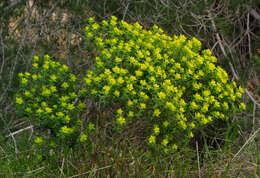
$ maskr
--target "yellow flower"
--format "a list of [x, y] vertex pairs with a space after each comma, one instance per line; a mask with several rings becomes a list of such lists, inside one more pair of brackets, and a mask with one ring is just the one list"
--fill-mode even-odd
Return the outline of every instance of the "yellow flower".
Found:
[[21, 81], [22, 86], [23, 85], [27, 85], [28, 81], [26, 78], [22, 78]]
[[166, 98], [166, 94], [164, 92], [160, 92], [157, 94], [160, 99], [165, 99]]
[[51, 113], [52, 111], [52, 109], [48, 107], [45, 108], [46, 113]]
[[62, 96], [59, 100], [62, 102], [67, 102], [69, 98], [68, 96]]
[[16, 104], [22, 105], [21, 104], [23, 103], [23, 99], [20, 97], [16, 97]]
[[69, 78], [70, 76], [70, 81], [75, 82], [77, 78], [76, 77], [74, 74], [70, 74]]
[[46, 54], [47, 55], [44, 55], [45, 62], [48, 62], [50, 60], [50, 56]]
[[194, 95], [195, 101], [199, 101], [202, 100], [202, 97], [197, 93]]
[[242, 102], [241, 104], [240, 102], [239, 108], [243, 110], [246, 110], [246, 105]]
[[67, 109], [71, 111], [75, 109], [75, 106], [72, 104], [68, 104], [67, 107]]
[[71, 99], [75, 99], [77, 96], [78, 95], [74, 92], [70, 92], [72, 93], [69, 93]]
[[136, 71], [135, 72], [135, 73], [137, 77], [141, 77], [143, 74], [143, 72], [138, 70]]
[[91, 131], [95, 130], [95, 125], [93, 123], [89, 123], [88, 126], [88, 130]]
[[38, 68], [38, 63], [33, 63], [32, 66], [35, 70], [36, 69]]
[[40, 114], [44, 111], [40, 108], [36, 110], [37, 115], [38, 114]]
[[176, 144], [173, 144], [172, 146], [172, 150], [177, 150], [178, 148]]
[[242, 94], [240, 92], [236, 92], [236, 97], [240, 99], [242, 98]]
[[117, 111], [117, 114], [122, 115], [123, 111], [120, 107]]
[[170, 109], [170, 110], [174, 112], [175, 110], [176, 112], [176, 107], [170, 102], [166, 102], [166, 107]]
[[28, 113], [32, 113], [32, 112], [31, 108], [28, 107], [24, 110]]
[[25, 75], [22, 73], [18, 73], [18, 77], [21, 78]]
[[88, 20], [89, 23], [93, 23], [94, 22], [94, 18], [92, 17], [91, 16]]
[[117, 119], [117, 123], [120, 125], [122, 125], [126, 123], [126, 122], [125, 118], [121, 117], [120, 117], [118, 118]]
[[190, 104], [191, 109], [194, 110], [198, 109], [199, 107], [193, 100]]
[[163, 146], [167, 146], [167, 145], [169, 142], [167, 138], [165, 138], [164, 140], [163, 138], [162, 144]]
[[85, 109], [86, 108], [86, 104], [82, 102], [79, 102], [78, 107], [81, 109]]
[[148, 140], [149, 144], [155, 144], [156, 140], [156, 137], [152, 135], [151, 135]]
[[192, 132], [189, 132], [188, 138], [189, 136], [189, 138], [193, 138], [194, 136]]
[[51, 81], [56, 82], [57, 78], [56, 75], [51, 75], [50, 79], [51, 77]]
[[57, 114], [56, 112], [56, 116], [61, 117], [65, 116], [64, 115], [62, 112], [58, 112]]
[[140, 103], [140, 109], [145, 109], [146, 108], [146, 104], [144, 103]]
[[127, 84], [127, 89], [130, 91], [134, 90], [133, 89], [133, 85], [131, 84]]
[[190, 128], [192, 129], [195, 128], [195, 125], [192, 121], [190, 124]]
[[211, 63], [207, 63], [207, 66], [211, 72], [212, 71], [215, 69], [215, 65]]
[[106, 95], [109, 94], [110, 88], [109, 86], [105, 85], [103, 88], [104, 92]]
[[96, 95], [98, 92], [96, 90], [92, 89], [91, 92], [92, 95]]
[[102, 25], [107, 26], [108, 24], [108, 22], [104, 20], [102, 20]]
[[48, 89], [44, 88], [42, 92], [42, 96], [50, 96], [51, 95], [51, 91]]
[[175, 75], [175, 79], [177, 80], [181, 79], [181, 75], [178, 73], [176, 74]]
[[68, 66], [67, 66], [63, 64], [62, 66], [62, 70], [66, 72], [67, 70], [68, 72]]
[[211, 56], [212, 54], [210, 50], [208, 49], [206, 49], [202, 51], [202, 54], [206, 56]]
[[64, 134], [69, 134], [73, 133], [73, 129], [71, 128], [66, 127], [68, 126], [63, 126], [62, 128], [61, 126], [60, 132]]
[[64, 122], [68, 124], [71, 119], [67, 114], [64, 118]]
[[115, 90], [114, 93], [115, 96], [118, 97], [120, 96], [120, 92], [117, 90]]
[[48, 70], [49, 69], [49, 65], [48, 64], [44, 64], [43, 67], [43, 69]]
[[69, 86], [67, 82], [63, 82], [63, 84], [61, 86], [62, 88], [67, 89]]
[[201, 124], [204, 125], [205, 125], [209, 122], [208, 119], [207, 120], [204, 116], [201, 120]]
[[32, 93], [31, 95], [30, 91], [25, 91], [24, 94], [26, 97], [32, 97]]
[[168, 121], [164, 121], [163, 124], [164, 127], [168, 127], [169, 123]]
[[129, 100], [128, 101], [127, 105], [130, 107], [133, 105], [133, 101]]
[[134, 117], [134, 112], [133, 111], [129, 111], [128, 116], [129, 117], [131, 118]]
[[131, 82], [136, 81], [137, 80], [135, 76], [130, 76], [129, 78]]
[[88, 32], [87, 35], [88, 38], [92, 38], [93, 36], [94, 35], [90, 32]]
[[117, 21], [117, 17], [115, 16], [111, 16], [111, 20]]
[[99, 24], [95, 23], [92, 25], [92, 28], [93, 30], [97, 30], [99, 28]]
[[91, 82], [91, 79], [87, 78], [84, 78], [84, 80], [87, 86], [90, 86]]
[[43, 107], [47, 107], [47, 103], [46, 102], [42, 102], [41, 105]]
[[117, 80], [117, 81], [119, 84], [123, 84], [124, 83], [124, 79], [121, 77], [120, 76]]
[[212, 93], [208, 90], [204, 90], [206, 91], [203, 91], [203, 96], [207, 97]]
[[146, 81], [147, 80], [140, 80], [140, 84], [143, 86], [145, 86], [147, 84]]
[[39, 145], [42, 144], [43, 140], [43, 138], [41, 137], [36, 137], [34, 141], [35, 143]]
[[144, 58], [144, 56], [142, 52], [143, 51], [138, 50], [137, 53], [137, 57], [142, 58]]
[[26, 78], [30, 77], [31, 74], [28, 72], [23, 73], [25, 74], [25, 77], [28, 77]]
[[155, 77], [153, 76], [152, 75], [149, 79], [151, 83], [152, 81], [152, 83], [156, 81]]
[[222, 106], [224, 110], [228, 110], [229, 108], [229, 106], [227, 102], [224, 102], [222, 105]]
[[109, 76], [111, 74], [111, 70], [109, 69], [105, 69], [104, 73]]
[[63, 102], [60, 104], [62, 108], [66, 108], [67, 107], [67, 103]]
[[33, 73], [32, 78], [35, 82], [36, 81], [38, 77], [35, 73], [34, 75]]
[[56, 92], [57, 91], [56, 86], [51, 86], [50, 88], [51, 92]]
[[39, 61], [39, 57], [38, 56], [34, 56], [33, 58], [33, 62], [38, 62]]
[[184, 130], [188, 127], [187, 126], [185, 122], [181, 120], [180, 122], [179, 120], [179, 124]]
[[159, 109], [155, 109], [153, 113], [154, 116], [157, 117], [159, 116], [161, 112], [160, 111]]
[[87, 135], [85, 134], [81, 134], [80, 137], [80, 142], [85, 142], [87, 139]]
[[244, 89], [240, 86], [239, 85], [239, 89], [238, 89], [241, 94], [245, 93], [244, 92]]
[[209, 111], [208, 110], [209, 105], [208, 104], [204, 104], [201, 110], [201, 111], [205, 113], [205, 112]]
[[159, 129], [158, 125], [154, 125], [154, 127], [153, 131], [155, 135], [158, 135], [160, 132], [160, 127]]
[[198, 75], [202, 77], [204, 76], [204, 72], [201, 70], [199, 70]]
[[56, 145], [54, 141], [51, 141], [49, 145], [51, 147], [55, 147]]
[[112, 68], [113, 71], [118, 74], [120, 73], [120, 68], [118, 66], [114, 66], [116, 67]]

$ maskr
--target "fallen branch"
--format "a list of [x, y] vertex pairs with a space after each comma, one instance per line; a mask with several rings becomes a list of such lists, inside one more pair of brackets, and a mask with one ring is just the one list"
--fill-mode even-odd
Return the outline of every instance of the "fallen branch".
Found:
[[260, 130], [260, 128], [257, 129], [259, 130], [256, 130], [253, 134], [245, 143], [235, 155], [232, 159], [231, 161], [233, 161], [240, 153], [244, 148], [244, 147], [250, 143], [250, 141], [254, 139], [257, 135], [257, 134]]
[[31, 129], [32, 131], [33, 127], [32, 125], [31, 125], [27, 127], [14, 132], [13, 132], [6, 136], [7, 137], [12, 137], [17, 134], [26, 130]]

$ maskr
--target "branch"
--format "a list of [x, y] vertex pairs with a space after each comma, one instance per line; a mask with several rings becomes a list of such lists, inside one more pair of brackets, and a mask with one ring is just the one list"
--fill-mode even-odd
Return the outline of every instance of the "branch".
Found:
[[13, 132], [6, 136], [7, 137], [12, 137], [17, 134], [26, 130], [31, 129], [32, 131], [33, 127], [32, 125], [31, 125], [27, 127], [14, 132]]

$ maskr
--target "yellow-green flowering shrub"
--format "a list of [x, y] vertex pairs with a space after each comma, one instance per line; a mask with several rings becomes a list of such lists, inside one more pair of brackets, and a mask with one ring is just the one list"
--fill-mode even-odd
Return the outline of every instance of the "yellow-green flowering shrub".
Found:
[[80, 119], [82, 113], [86, 106], [84, 102], [80, 101], [83, 99], [80, 95], [85, 92], [84, 89], [78, 92], [77, 83], [78, 80], [76, 76], [68, 71], [69, 70], [68, 66], [50, 59], [49, 55], [45, 55], [43, 60], [40, 60], [38, 56], [33, 57], [32, 71], [31, 73], [27, 72], [18, 74], [20, 83], [20, 88], [19, 92], [16, 96], [15, 101], [18, 113], [25, 117], [29, 118], [34, 127], [39, 130], [43, 134], [35, 138], [34, 142], [38, 145], [48, 146], [52, 147], [56, 145], [71, 145], [78, 141], [79, 142], [86, 142], [89, 133], [94, 130], [94, 124], [90, 123], [86, 126], [87, 123], [83, 123]]
[[159, 148], [167, 152], [177, 149], [177, 145], [182, 143], [182, 141], [193, 137], [193, 131], [198, 128], [206, 125], [218, 119], [227, 119], [232, 112], [245, 109], [245, 104], [238, 102], [243, 93], [243, 89], [237, 86], [235, 82], [228, 82], [228, 74], [220, 67], [215, 65], [217, 60], [208, 49], [201, 51], [201, 42], [195, 38], [189, 39], [182, 35], [178, 36], [168, 36], [158, 26], [154, 25], [152, 30], [145, 30], [139, 23], [129, 24], [123, 20], [119, 21], [116, 17], [112, 16], [111, 20], [98, 23], [92, 18], [88, 18], [88, 24], [85, 28], [86, 46], [89, 52], [93, 52], [95, 62], [93, 70], [89, 70], [86, 75], [84, 81], [92, 97], [105, 106], [109, 105], [116, 108], [114, 115], [118, 126], [122, 126], [126, 124], [128, 120], [145, 119], [153, 123], [151, 134], [147, 139], [148, 144]]

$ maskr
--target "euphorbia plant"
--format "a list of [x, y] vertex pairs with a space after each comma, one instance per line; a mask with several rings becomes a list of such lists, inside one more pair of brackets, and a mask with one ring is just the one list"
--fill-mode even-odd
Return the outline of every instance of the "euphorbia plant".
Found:
[[15, 101], [18, 113], [30, 120], [30, 121], [37, 130], [39, 135], [36, 137], [34, 142], [39, 146], [49, 147], [62, 146], [72, 146], [77, 142], [86, 142], [89, 133], [95, 129], [93, 123], [82, 123], [81, 116], [86, 106], [81, 95], [86, 92], [84, 89], [80, 90], [78, 86], [78, 80], [76, 76], [69, 72], [68, 66], [52, 59], [46, 54], [42, 60], [37, 56], [33, 56], [32, 73], [27, 72], [18, 74], [20, 82], [20, 88], [19, 92], [16, 96]]
[[139, 23], [129, 24], [123, 20], [119, 21], [116, 17], [112, 16], [110, 21], [103, 20], [100, 24], [92, 18], [88, 19], [88, 24], [85, 29], [87, 50], [95, 55], [94, 62], [94, 69], [88, 71], [84, 79], [86, 86], [89, 91], [89, 96], [106, 106], [110, 106], [114, 109], [114, 116], [118, 127], [122, 127], [130, 120], [144, 119], [154, 124], [150, 134], [147, 139], [149, 145], [158, 147], [167, 153], [173, 150], [177, 149], [177, 144], [181, 144], [182, 140], [188, 140], [194, 136], [193, 131], [214, 121], [220, 119], [228, 119], [231, 112], [245, 109], [245, 104], [239, 102], [243, 93], [243, 89], [234, 82], [229, 82], [227, 73], [220, 67], [215, 65], [217, 59], [212, 54], [210, 50], [201, 50], [201, 42], [195, 38], [188, 40], [184, 35], [176, 36], [169, 36], [164, 34], [163, 30], [154, 25], [152, 30], [145, 30]]

